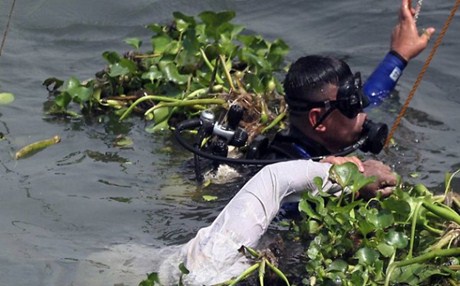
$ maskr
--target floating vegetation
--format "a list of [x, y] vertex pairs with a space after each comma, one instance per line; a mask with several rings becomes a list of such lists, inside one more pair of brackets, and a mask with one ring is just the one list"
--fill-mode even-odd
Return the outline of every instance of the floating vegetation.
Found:
[[14, 95], [11, 93], [4, 92], [0, 92], [0, 105], [4, 105], [9, 104], [15, 100]]
[[[56, 116], [75, 116], [97, 114], [101, 112], [114, 112], [123, 120], [133, 113], [142, 114], [145, 119], [153, 122], [145, 129], [150, 132], [167, 129], [176, 122], [196, 115], [204, 109], [212, 109], [224, 111], [233, 103], [241, 104], [246, 110], [243, 122], [249, 133], [256, 134], [279, 123], [279, 117], [284, 112], [283, 90], [276, 73], [283, 71], [285, 67], [284, 57], [289, 47], [281, 40], [267, 41], [260, 36], [245, 33], [243, 26], [230, 23], [236, 14], [232, 11], [218, 12], [204, 11], [196, 18], [177, 12], [173, 13], [174, 20], [168, 25], [151, 24], [146, 27], [154, 33], [150, 40], [150, 51], [141, 52], [143, 42], [135, 37], [124, 40], [134, 49], [121, 55], [112, 51], [107, 51], [102, 54], [108, 65], [93, 78], [85, 81], [72, 77], [64, 81], [54, 77], [46, 79], [43, 83], [49, 91], [51, 104], [48, 105], [47, 113]], [[72, 103], [80, 108], [76, 111], [72, 110]], [[275, 124], [269, 125], [276, 118]]]
[[15, 158], [16, 160], [31, 156], [36, 153], [52, 145], [59, 143], [61, 140], [60, 136], [56, 135], [51, 138], [43, 140], [37, 141], [26, 146], [25, 146], [15, 153]]

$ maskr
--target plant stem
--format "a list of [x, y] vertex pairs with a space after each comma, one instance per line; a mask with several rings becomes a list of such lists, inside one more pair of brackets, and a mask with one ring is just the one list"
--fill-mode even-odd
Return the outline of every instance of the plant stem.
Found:
[[409, 259], [413, 258], [412, 257], [415, 240], [415, 233], [418, 216], [421, 208], [422, 204], [420, 201], [416, 206], [413, 214], [411, 228], [410, 246], [409, 251], [407, 257]]
[[[212, 64], [207, 57], [203, 49], [201, 47], [200, 49], [200, 53], [205, 63], [211, 71], [213, 71], [218, 67], [213, 66]], [[225, 82], [216, 74], [215, 78], [219, 84], [223, 84]]]
[[266, 262], [266, 263], [271, 269], [273, 271], [286, 283], [286, 285], [290, 286], [290, 284], [287, 278], [284, 274], [284, 273], [271, 263], [270, 262], [270, 261], [264, 258], [264, 259]]
[[166, 101], [173, 102], [180, 101], [180, 100], [175, 98], [162, 96], [151, 95], [147, 95], [137, 99], [134, 103], [130, 105], [126, 111], [121, 115], [119, 120], [121, 121], [125, 119], [132, 111], [138, 104], [144, 101], [149, 100]]
[[411, 259], [407, 259], [402, 261], [391, 263], [387, 269], [387, 273], [384, 286], [388, 286], [391, 279], [391, 276], [394, 270], [399, 267], [403, 267], [409, 265], [417, 263], [422, 263], [428, 260], [438, 257], [452, 256], [456, 256], [460, 255], [460, 248], [454, 248], [450, 249], [444, 249], [432, 251]]
[[286, 116], [286, 112], [284, 111], [278, 115], [272, 122], [261, 131], [261, 133], [264, 133], [271, 129], [275, 126]]
[[451, 182], [454, 176], [458, 174], [460, 171], [460, 169], [458, 169], [458, 170], [451, 174], [448, 179], [446, 183], [446, 187], [445, 190], [444, 195], [448, 195], [446, 194], [452, 191], [452, 190], [450, 186], [451, 186]]
[[421, 204], [430, 211], [439, 216], [447, 220], [453, 221], [458, 224], [460, 225], [460, 215], [452, 209], [447, 206], [442, 204], [438, 205], [436, 205], [430, 202], [426, 201], [425, 201]]
[[156, 105], [151, 108], [144, 113], [144, 115], [147, 115], [157, 109], [163, 107], [169, 107], [190, 106], [203, 104], [206, 105], [215, 104], [222, 105], [226, 104], [226, 101], [222, 99], [196, 99], [194, 100], [186, 100], [171, 102], [163, 102]]
[[225, 59], [223, 55], [219, 55], [220, 62], [223, 69], [228, 82], [232, 91], [235, 91], [235, 86], [234, 88], [233, 80], [228, 70], [227, 69]]
[[260, 262], [258, 262], [251, 266], [247, 269], [234, 280], [229, 283], [228, 285], [231, 286], [235, 285], [246, 278], [251, 274], [257, 269], [259, 268], [260, 264]]

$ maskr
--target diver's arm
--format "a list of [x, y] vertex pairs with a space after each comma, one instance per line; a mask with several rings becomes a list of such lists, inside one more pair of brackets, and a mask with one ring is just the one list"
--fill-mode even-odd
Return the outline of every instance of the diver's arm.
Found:
[[402, 73], [408, 62], [422, 52], [427, 46], [430, 38], [435, 31], [433, 27], [428, 28], [420, 36], [414, 19], [415, 11], [411, 6], [411, 0], [402, 0], [400, 9], [399, 22], [393, 29], [391, 40], [391, 50], [377, 67], [363, 86], [363, 91], [373, 105], [377, 105], [384, 99], [389, 96], [394, 89]]
[[266, 166], [257, 173], [252, 179], [248, 181], [226, 206], [210, 226], [200, 229], [195, 237], [183, 247], [181, 256], [185, 265], [190, 272], [185, 278], [197, 284], [211, 284], [223, 281], [209, 280], [214, 275], [225, 276], [223, 272], [228, 272], [228, 277], [219, 277], [227, 280], [230, 276], [239, 274], [231, 271], [243, 256], [238, 250], [242, 245], [255, 247], [273, 219], [278, 212], [283, 198], [296, 192], [301, 192], [309, 190], [316, 191], [316, 187], [312, 180], [316, 177], [322, 178], [325, 185], [323, 190], [327, 190], [335, 185], [328, 180], [329, 170], [332, 164], [315, 162], [307, 160], [297, 160], [278, 163]]

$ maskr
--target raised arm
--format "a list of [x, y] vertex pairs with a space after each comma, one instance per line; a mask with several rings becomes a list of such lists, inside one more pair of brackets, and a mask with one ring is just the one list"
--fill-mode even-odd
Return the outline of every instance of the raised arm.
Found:
[[425, 29], [423, 33], [419, 34], [415, 19], [415, 9], [411, 8], [411, 0], [402, 0], [399, 15], [399, 22], [394, 28], [392, 33], [390, 51], [374, 71], [363, 86], [363, 93], [368, 96], [372, 104], [377, 105], [391, 93], [395, 87], [397, 82], [406, 66], [408, 61], [420, 54], [427, 46], [430, 38], [436, 30], [432, 27]]

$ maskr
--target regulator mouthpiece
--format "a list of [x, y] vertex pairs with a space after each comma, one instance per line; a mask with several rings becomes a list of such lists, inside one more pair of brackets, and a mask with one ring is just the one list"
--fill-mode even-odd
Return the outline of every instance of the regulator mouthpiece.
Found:
[[370, 120], [366, 120], [363, 125], [363, 134], [366, 139], [360, 148], [361, 151], [366, 152], [370, 152], [374, 154], [380, 153], [384, 146], [388, 135], [388, 126], [383, 123], [375, 123]]

